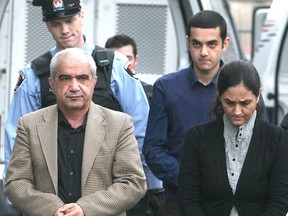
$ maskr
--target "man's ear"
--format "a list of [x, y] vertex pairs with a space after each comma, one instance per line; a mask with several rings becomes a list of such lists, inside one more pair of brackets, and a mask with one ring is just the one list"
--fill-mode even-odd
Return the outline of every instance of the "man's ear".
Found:
[[85, 18], [85, 15], [83, 10], [82, 9], [79, 13], [80, 17]]
[[83, 10], [82, 9], [79, 13], [80, 18], [81, 16], [82, 22], [82, 27], [84, 25], [85, 19], [85, 15]]
[[93, 80], [94, 88], [96, 86], [97, 80], [97, 76], [95, 76], [95, 78]]
[[226, 37], [224, 41], [223, 42], [223, 51], [226, 51], [227, 50], [230, 43], [230, 37]]
[[48, 80], [50, 88], [54, 93], [54, 81], [52, 77], [49, 77]]
[[186, 44], [189, 48], [189, 38], [186, 34]]
[[135, 57], [135, 66], [133, 67], [136, 67], [138, 63], [138, 53]]

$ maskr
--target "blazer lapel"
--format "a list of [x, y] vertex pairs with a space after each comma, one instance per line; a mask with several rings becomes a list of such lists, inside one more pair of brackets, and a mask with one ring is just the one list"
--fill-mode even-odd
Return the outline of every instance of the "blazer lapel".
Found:
[[107, 125], [105, 121], [104, 120], [104, 115], [96, 105], [92, 103], [90, 108], [89, 110], [87, 122], [85, 132], [84, 148], [83, 152], [82, 173], [82, 191], [84, 188], [84, 186], [88, 176], [93, 166], [93, 164], [101, 146], [103, 143], [104, 138], [107, 131]]
[[43, 123], [38, 123], [37, 125], [37, 129], [39, 136], [40, 142], [41, 148], [42, 146], [44, 156], [47, 164], [49, 173], [50, 173], [56, 194], [58, 194], [58, 171], [57, 160], [58, 162], [57, 153], [57, 137], [58, 119], [58, 115], [57, 106], [52, 106], [51, 108], [47, 110], [47, 112], [43, 115], [44, 121]]

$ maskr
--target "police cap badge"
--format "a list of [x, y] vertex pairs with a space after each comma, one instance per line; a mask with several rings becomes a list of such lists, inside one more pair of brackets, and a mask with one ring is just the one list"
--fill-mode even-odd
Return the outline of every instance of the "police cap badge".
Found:
[[78, 13], [79, 13], [81, 9], [80, 0], [33, 0], [32, 4], [34, 5], [32, 6], [42, 6], [42, 20], [45, 22], [57, 19], [73, 16]]

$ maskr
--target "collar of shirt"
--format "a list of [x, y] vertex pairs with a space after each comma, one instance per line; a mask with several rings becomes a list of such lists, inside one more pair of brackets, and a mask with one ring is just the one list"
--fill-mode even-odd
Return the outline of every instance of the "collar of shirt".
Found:
[[[87, 36], [83, 35], [84, 41], [84, 45], [80, 48], [91, 54], [95, 47], [96, 46], [91, 43], [89, 43], [86, 41], [86, 37]], [[60, 48], [56, 46], [54, 47], [50, 50], [52, 56], [53, 58], [55, 54], [60, 51]]]
[[[190, 84], [192, 87], [195, 86], [196, 82], [197, 84], [200, 83], [195, 75], [195, 74], [193, 70], [193, 61], [190, 66], [189, 65], [188, 76]], [[209, 85], [212, 83], [214, 85], [216, 85], [218, 80], [219, 75], [219, 71], [214, 77]], [[224, 63], [221, 59], [220, 62], [220, 69], [224, 64]]]
[[[66, 126], [67, 127], [72, 128], [70, 123], [67, 120], [59, 108], [58, 111], [58, 125]], [[86, 126], [88, 114], [89, 110], [85, 115], [84, 120], [81, 126], [76, 129], [82, 129], [84, 130]]]
[[225, 114], [223, 116], [224, 128], [225, 150], [226, 164], [228, 177], [231, 188], [233, 193], [235, 193], [243, 165], [247, 154], [251, 139], [254, 125], [256, 117], [256, 110], [248, 122], [238, 127], [233, 126], [230, 122]]
[[226, 114], [223, 115], [224, 129], [224, 135], [228, 136], [229, 137], [235, 137], [239, 140], [250, 138], [251, 138], [252, 135], [256, 117], [257, 115], [257, 111], [255, 110], [250, 119], [244, 124], [238, 127], [231, 124]]

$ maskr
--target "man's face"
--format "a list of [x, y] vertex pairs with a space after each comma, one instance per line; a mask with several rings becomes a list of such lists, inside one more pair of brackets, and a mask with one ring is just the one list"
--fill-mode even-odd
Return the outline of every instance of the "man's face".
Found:
[[61, 59], [61, 64], [57, 67], [55, 76], [49, 78], [49, 83], [57, 99], [57, 103], [60, 109], [66, 111], [85, 110], [89, 109], [93, 94], [94, 88], [96, 84], [96, 79], [92, 77], [89, 65], [87, 62], [87, 59], [77, 57], [77, 61], [72, 57], [66, 56]]
[[120, 48], [111, 48], [111, 49], [119, 52], [125, 55], [129, 60], [132, 67], [135, 68], [138, 63], [138, 56], [134, 56], [133, 49], [132, 45], [126, 45], [128, 46], [124, 46]]
[[[247, 122], [252, 116], [255, 110], [256, 110], [257, 104], [259, 100], [259, 96], [257, 97], [253, 94], [251, 90], [248, 90], [245, 86], [241, 85], [236, 85], [238, 86], [231, 87], [226, 90], [222, 95], [220, 98], [223, 109], [225, 113], [233, 126], [240, 126]], [[261, 93], [261, 88], [260, 91]]]
[[204, 29], [205, 28], [196, 28], [192, 27], [190, 31], [190, 38], [186, 37], [187, 44], [189, 45], [190, 54], [192, 59], [195, 73], [202, 74], [207, 74], [216, 73], [220, 68], [220, 61], [222, 53], [226, 50], [230, 41], [228, 37], [223, 42], [220, 36], [220, 27]]
[[77, 14], [71, 17], [60, 19], [50, 21], [46, 22], [46, 25], [49, 31], [56, 42], [58, 47], [61, 49], [77, 47], [80, 48], [83, 46], [84, 42], [82, 34], [82, 29], [84, 21], [84, 15], [82, 11]]

